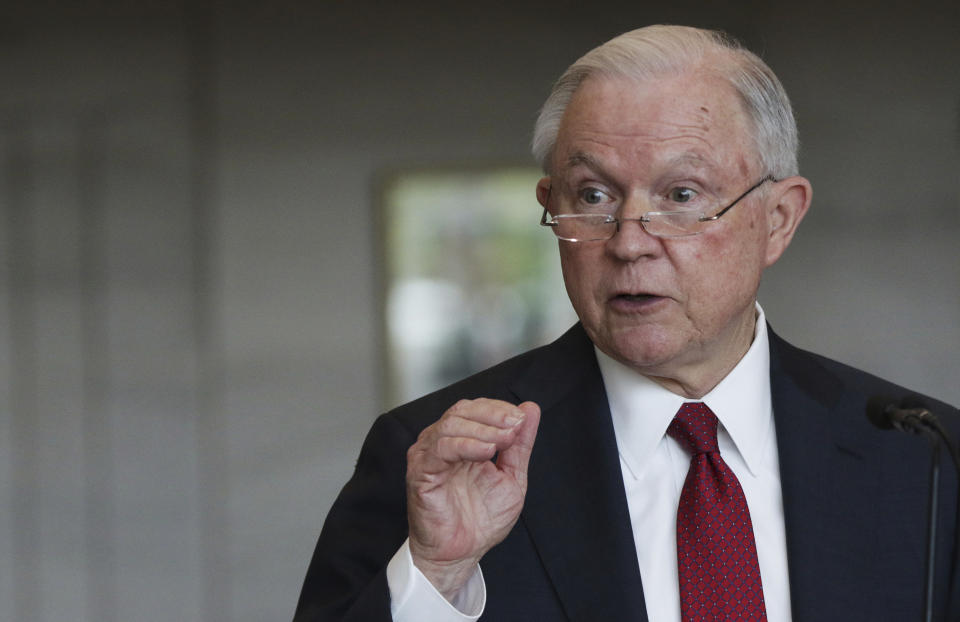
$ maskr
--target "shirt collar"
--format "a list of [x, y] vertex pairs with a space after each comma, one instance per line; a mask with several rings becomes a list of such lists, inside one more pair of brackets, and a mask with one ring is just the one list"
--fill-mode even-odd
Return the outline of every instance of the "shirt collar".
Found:
[[[716, 415], [741, 455], [752, 474], [756, 475], [761, 467], [772, 421], [769, 369], [769, 347], [765, 316], [758, 303], [754, 338], [748, 351], [722, 381], [701, 399]], [[620, 454], [632, 474], [637, 477], [660, 442], [678, 409], [687, 399], [671, 392], [655, 382], [594, 348], [607, 394]]]

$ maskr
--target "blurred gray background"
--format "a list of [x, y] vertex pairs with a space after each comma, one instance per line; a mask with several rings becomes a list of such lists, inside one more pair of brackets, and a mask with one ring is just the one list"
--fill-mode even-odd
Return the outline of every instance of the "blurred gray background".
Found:
[[[289, 620], [324, 515], [349, 474], [368, 425], [383, 408], [382, 285], [378, 246], [377, 187], [385, 173], [411, 167], [527, 163], [531, 125], [552, 81], [579, 55], [613, 35], [646, 23], [667, 22], [719, 27], [742, 38], [777, 70], [795, 103], [803, 144], [801, 167], [816, 188], [813, 208], [786, 257], [768, 275], [760, 298], [776, 330], [793, 341], [959, 404], [960, 264], [956, 247], [960, 226], [960, 3], [758, 2], [671, 2], [669, 8], [637, 2], [469, 3], [344, 2], [244, 4], [105, 1], [80, 3], [37, 2], [0, 9], [0, 620], [149, 621]], [[540, 217], [531, 187], [530, 225]]]

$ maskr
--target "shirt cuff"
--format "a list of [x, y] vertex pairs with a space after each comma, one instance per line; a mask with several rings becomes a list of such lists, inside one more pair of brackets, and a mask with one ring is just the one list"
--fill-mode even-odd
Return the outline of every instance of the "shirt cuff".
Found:
[[472, 622], [477, 620], [484, 611], [486, 596], [485, 584], [479, 565], [464, 586], [455, 597], [452, 603], [446, 600], [414, 564], [407, 539], [388, 564], [386, 571], [391, 601], [391, 613], [394, 622], [421, 622], [426, 619], [432, 622]]

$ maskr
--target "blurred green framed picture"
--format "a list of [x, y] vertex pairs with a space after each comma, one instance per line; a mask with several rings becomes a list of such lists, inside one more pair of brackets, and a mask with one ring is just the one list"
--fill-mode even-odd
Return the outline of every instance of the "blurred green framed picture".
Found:
[[535, 185], [541, 174], [536, 168], [525, 167], [457, 170], [444, 169], [409, 171], [389, 176], [382, 188], [382, 222], [385, 350], [387, 406], [399, 404], [441, 387], [513, 355], [556, 338], [576, 320], [562, 284], [555, 237], [538, 224], [542, 211], [535, 197]]

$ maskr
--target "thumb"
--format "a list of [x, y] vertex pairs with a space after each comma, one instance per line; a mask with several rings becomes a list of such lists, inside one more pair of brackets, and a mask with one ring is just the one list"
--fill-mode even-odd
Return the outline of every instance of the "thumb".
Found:
[[517, 431], [513, 444], [500, 452], [497, 461], [498, 467], [510, 473], [525, 487], [527, 470], [538, 428], [541, 414], [540, 408], [536, 403], [527, 401], [519, 405], [525, 416]]

